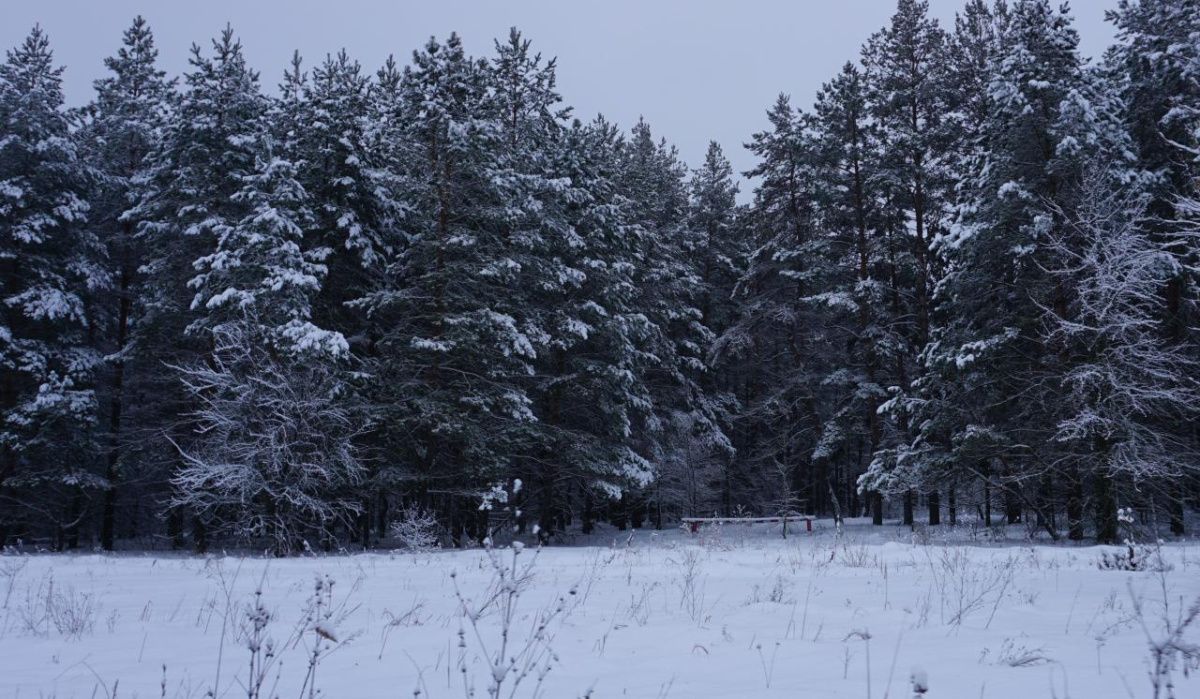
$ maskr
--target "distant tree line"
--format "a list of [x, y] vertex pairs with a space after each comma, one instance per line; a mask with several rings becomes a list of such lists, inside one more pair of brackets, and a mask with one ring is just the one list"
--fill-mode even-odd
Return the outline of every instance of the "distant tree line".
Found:
[[799, 512], [884, 521], [1023, 523], [1054, 538], [1116, 540], [1118, 506], [1179, 535], [1198, 501], [1200, 381], [1200, 1], [1121, 0], [1109, 16], [1118, 40], [1097, 62], [1081, 58], [1069, 11], [1044, 0], [969, 0], [950, 29], [939, 26], [921, 0], [900, 0], [895, 14], [819, 92], [811, 109], [796, 109], [782, 94], [751, 141], [753, 203], [739, 206], [733, 170], [716, 142], [694, 170], [642, 120], [627, 132], [601, 118], [578, 120], [557, 94], [555, 70], [515, 28], [486, 59], [468, 56], [456, 34], [370, 72], [342, 51], [308, 67], [297, 54], [269, 94], [230, 28], [193, 53], [181, 81], [162, 72], [148, 23], [135, 18], [86, 108], [67, 109], [47, 36], [36, 27], [0, 68], [0, 543], [31, 542], [55, 548], [246, 543], [286, 555], [309, 547], [375, 546], [401, 511], [431, 511], [456, 545], [513, 529], [543, 537], [606, 520], [620, 528], [667, 525], [682, 515]]

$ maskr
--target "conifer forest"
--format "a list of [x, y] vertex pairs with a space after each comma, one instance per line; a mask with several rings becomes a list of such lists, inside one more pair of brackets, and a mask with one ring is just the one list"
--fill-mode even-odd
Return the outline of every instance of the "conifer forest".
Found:
[[[132, 18], [84, 106], [68, 108], [52, 36], [35, 25], [0, 65], [0, 544], [57, 550], [248, 549], [279, 555], [378, 548], [402, 526], [433, 528], [446, 548], [521, 537], [553, 546], [596, 531], [674, 530], [682, 517], [802, 516], [926, 527], [1019, 525], [1032, 540], [1116, 543], [1125, 517], [1166, 538], [1189, 535], [1200, 503], [1200, 4], [1194, 0], [1112, 0], [1115, 41], [1101, 56], [1082, 56], [1070, 9], [1044, 0], [966, 0], [952, 24], [935, 21], [921, 0], [899, 0], [889, 22], [871, 34], [810, 102], [783, 95], [763, 108], [767, 126], [738, 143], [711, 143], [702, 162], [684, 163], [665, 132], [576, 112], [559, 96], [555, 62], [517, 28], [476, 57], [450, 32], [378, 66], [361, 64], [348, 49], [279, 66], [250, 66], [235, 26], [194, 46], [186, 73], [166, 74], [148, 21]], [[726, 156], [734, 148], [752, 151], [754, 168], [738, 174]]]

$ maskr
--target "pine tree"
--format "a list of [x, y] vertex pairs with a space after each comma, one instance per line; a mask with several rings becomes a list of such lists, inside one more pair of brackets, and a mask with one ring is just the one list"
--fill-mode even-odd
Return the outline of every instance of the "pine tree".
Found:
[[942, 227], [950, 183], [944, 162], [949, 154], [946, 148], [950, 135], [943, 118], [952, 99], [947, 93], [946, 37], [936, 21], [928, 16], [928, 3], [917, 0], [901, 0], [890, 25], [871, 37], [863, 51], [872, 112], [878, 123], [882, 143], [881, 178], [899, 191], [896, 201], [912, 224], [912, 254], [916, 267], [913, 276], [913, 291], [917, 325], [911, 342], [919, 349], [928, 337], [931, 281], [935, 275], [930, 245]]
[[746, 272], [751, 246], [736, 199], [738, 191], [731, 166], [719, 144], [714, 141], [709, 143], [703, 164], [693, 172], [689, 185], [689, 209], [688, 218], [690, 249], [685, 250], [697, 275], [697, 300], [703, 325], [713, 334], [705, 356], [708, 367], [698, 382], [723, 436], [718, 442], [696, 433], [693, 424], [676, 429], [675, 447], [664, 450], [665, 457], [674, 460], [687, 476], [687, 487], [682, 489], [685, 514], [701, 515], [713, 509], [698, 509], [701, 503], [720, 504], [712, 501], [713, 493], [735, 455], [730, 437], [734, 434], [738, 409], [736, 372], [713, 354], [716, 339], [730, 329], [738, 319], [738, 305], [733, 297], [737, 283]]
[[[188, 285], [196, 274], [195, 261], [216, 252], [218, 238], [249, 214], [252, 206], [245, 198], [235, 197], [244, 187], [244, 178], [255, 171], [267, 102], [259, 90], [258, 75], [247, 66], [240, 42], [228, 26], [212, 43], [213, 55], [210, 59], [194, 44], [183, 90], [160, 145], [151, 158], [151, 170], [136, 205], [124, 217], [137, 223], [139, 236], [145, 241], [147, 260], [143, 267], [145, 277], [138, 293], [141, 302], [132, 340], [142, 361], [155, 366], [190, 367], [210, 352], [213, 340], [202, 331], [208, 327], [193, 305], [197, 292]], [[182, 466], [166, 439], [185, 449], [190, 448], [194, 424], [177, 418], [192, 409], [192, 401], [174, 374], [158, 370], [157, 385], [146, 385], [147, 455], [159, 461], [146, 466], [167, 477]], [[175, 509], [168, 519], [168, 528], [176, 545], [182, 544], [182, 510]], [[207, 546], [203, 520], [195, 520], [193, 533], [197, 547]]]
[[277, 135], [281, 156], [294, 162], [298, 170], [297, 177], [313, 202], [312, 240], [306, 242], [307, 249], [325, 249], [328, 277], [313, 308], [321, 323], [352, 338], [362, 336], [365, 321], [346, 303], [362, 295], [369, 285], [370, 270], [380, 265], [389, 245], [387, 233], [403, 212], [395, 197], [394, 165], [383, 157], [386, 150], [370, 137], [371, 84], [359, 65], [343, 51], [325, 58], [309, 78], [300, 71], [298, 55], [281, 88], [282, 98], [273, 111], [271, 125]]
[[[1001, 39], [1010, 21], [1009, 7], [1004, 0], [968, 0], [962, 11], [955, 15], [955, 31], [946, 38], [948, 112], [944, 116], [945, 128], [952, 141], [944, 148], [954, 156], [944, 163], [954, 184], [946, 230], [953, 225], [956, 211], [968, 207], [976, 194], [971, 185], [989, 148], [984, 128], [993, 114], [992, 79], [1004, 46]], [[928, 340], [910, 392], [897, 397], [895, 408], [908, 414], [918, 433], [909, 447], [889, 455], [897, 468], [893, 476], [907, 471], [928, 472], [928, 476], [904, 478], [907, 487], [923, 483], [938, 483], [944, 485], [948, 495], [948, 513], [951, 525], [957, 523], [957, 488], [961, 473], [967, 473], [951, 450], [949, 439], [952, 424], [966, 419], [945, 389], [957, 390], [953, 384], [944, 383], [936, 376], [926, 376], [929, 354], [941, 348]], [[931, 337], [951, 319], [946, 316], [937, 317], [940, 309], [953, 313], [953, 304], [934, 295], [931, 308]], [[935, 290], [945, 275], [945, 255], [934, 249]], [[990, 504], [985, 502], [983, 510], [990, 512]]]
[[[460, 38], [453, 34], [445, 43], [431, 40], [403, 73], [400, 127], [412, 147], [403, 169], [412, 213], [404, 219], [404, 240], [388, 264], [383, 285], [360, 301], [382, 332], [375, 361], [377, 395], [372, 399], [382, 410], [383, 427], [402, 441], [385, 447], [400, 458], [403, 477], [416, 478], [440, 496], [448, 510], [466, 512], [467, 502], [505, 476], [514, 455], [521, 452], [534, 416], [527, 386], [536, 352], [529, 335], [505, 300], [515, 295], [520, 268], [508, 256], [500, 203], [505, 201], [492, 175], [497, 165], [500, 133], [495, 104], [488, 89], [488, 64], [465, 56]], [[453, 529], [459, 535], [465, 523], [456, 516]]]
[[172, 84], [156, 66], [157, 52], [149, 25], [139, 15], [124, 33], [122, 47], [104, 63], [113, 75], [95, 82], [96, 98], [90, 109], [90, 119], [79, 135], [96, 180], [90, 196], [91, 221], [106, 246], [113, 293], [98, 310], [98, 319], [103, 325], [103, 336], [98, 340], [106, 358], [107, 369], [101, 403], [106, 419], [109, 442], [105, 475], [108, 482], [104, 497], [100, 534], [101, 547], [112, 551], [115, 537], [117, 486], [123, 471], [136, 469], [137, 439], [129, 438], [129, 425], [138, 425], [138, 401], [129, 398], [139, 393], [148, 376], [161, 368], [137, 363], [132, 344], [132, 329], [138, 306], [136, 291], [141, 282], [139, 267], [146, 261], [145, 240], [136, 237], [137, 222], [125, 213], [134, 205], [150, 165], [149, 159], [161, 142], [173, 99]]
[[76, 546], [83, 490], [107, 487], [107, 481], [96, 473], [94, 371], [100, 358], [88, 344], [93, 328], [92, 296], [110, 283], [101, 264], [102, 247], [92, 228], [87, 225], [89, 178], [63, 109], [62, 69], [55, 66], [46, 33], [36, 26], [18, 48], [8, 51], [0, 72], [0, 288], [4, 302], [0, 305], [0, 494], [6, 504], [0, 523], [0, 540], [29, 521], [24, 519], [37, 510], [56, 518], [60, 545]]
[[[582, 503], [582, 528], [589, 534], [598, 515], [598, 504], [649, 484], [653, 466], [637, 450], [636, 431], [647, 421], [653, 401], [641, 367], [640, 343], [647, 333], [647, 322], [638, 308], [632, 260], [637, 251], [636, 229], [628, 223], [628, 202], [621, 192], [618, 129], [600, 118], [589, 124], [576, 123], [566, 130], [555, 148], [553, 172], [566, 180], [564, 218], [565, 227], [549, 238], [548, 257], [559, 280], [546, 289], [544, 325], [549, 343], [540, 355], [537, 387], [546, 456], [558, 467], [555, 472], [560, 507], [564, 489], [574, 489]], [[540, 528], [551, 524], [539, 517]]]
[[[862, 50], [872, 115], [878, 126], [881, 141], [878, 179], [911, 229], [896, 278], [903, 289], [895, 289], [895, 297], [911, 298], [911, 313], [894, 309], [895, 319], [912, 318], [901, 331], [903, 344], [895, 378], [898, 390], [906, 390], [918, 366], [916, 359], [928, 339], [933, 278], [937, 275], [931, 243], [941, 230], [950, 200], [951, 177], [946, 162], [954, 160], [946, 147], [952, 139], [945, 116], [952, 101], [947, 81], [946, 37], [936, 21], [928, 16], [928, 3], [917, 0], [900, 0], [889, 25], [872, 36]], [[908, 419], [901, 401], [892, 403], [891, 418], [907, 443]], [[904, 524], [913, 524], [913, 491], [904, 491]], [[930, 492], [930, 521], [936, 523], [939, 511], [937, 490]]]
[[[879, 409], [888, 399], [888, 387], [904, 382], [910, 359], [907, 348], [910, 289], [899, 286], [898, 267], [912, 259], [908, 244], [899, 234], [901, 217], [888, 193], [892, 190], [883, 161], [880, 124], [872, 118], [868, 77], [852, 64], [846, 64], [840, 74], [821, 89], [810, 122], [815, 141], [816, 195], [824, 237], [821, 258], [810, 258], [815, 285], [806, 297], [820, 315], [829, 346], [838, 349], [821, 358], [820, 435], [813, 451], [813, 460], [822, 465], [831, 491], [838, 485], [851, 483], [865, 471], [878, 451], [892, 445]], [[882, 494], [877, 487], [866, 493], [875, 525], [883, 522]], [[832, 499], [854, 496], [837, 492]]]
[[689, 186], [690, 191], [689, 224], [696, 236], [696, 249], [691, 252], [700, 274], [702, 322], [715, 333], [722, 332], [731, 325], [736, 310], [732, 299], [733, 289], [745, 270], [746, 259], [749, 253], [747, 242], [740, 238], [737, 217], [738, 213], [736, 199], [738, 187], [733, 178], [733, 171], [719, 144], [714, 141], [709, 143], [703, 165], [693, 173]]
[[214, 252], [196, 259], [194, 266], [198, 272], [187, 284], [196, 292], [190, 308], [198, 314], [192, 330], [209, 329], [250, 316], [261, 326], [261, 337], [283, 351], [344, 358], [349, 348], [340, 333], [319, 328], [311, 322], [313, 297], [318, 294], [327, 269], [323, 263], [327, 248], [303, 249], [305, 230], [312, 225], [307, 194], [295, 178], [295, 165], [275, 155], [267, 138], [254, 172], [243, 177], [243, 187], [231, 200], [248, 208], [245, 217], [220, 231]]
[[[635, 284], [639, 292], [637, 306], [647, 320], [641, 350], [641, 367], [655, 403], [645, 429], [641, 452], [651, 463], [663, 462], [663, 445], [675, 439], [671, 432], [686, 429], [715, 449], [730, 449], [727, 437], [720, 429], [718, 411], [701, 386], [714, 333], [703, 322], [702, 302], [704, 292], [695, 253], [701, 247], [704, 234], [689, 227], [686, 167], [679, 159], [676, 149], [663, 140], [655, 141], [649, 125], [642, 119], [622, 146], [621, 190], [629, 202], [629, 223], [633, 227]], [[642, 502], [631, 499], [635, 527], [642, 514]], [[655, 525], [661, 526], [661, 507], [655, 507]]]
[[501, 202], [505, 262], [516, 272], [516, 289], [509, 294], [513, 317], [526, 329], [537, 355], [534, 378], [529, 389], [538, 423], [530, 426], [531, 451], [522, 457], [519, 471], [525, 484], [519, 501], [536, 503], [538, 532], [543, 542], [567, 525], [573, 496], [585, 502], [584, 526], [590, 530], [594, 518], [596, 493], [609, 494], [646, 483], [647, 464], [631, 450], [630, 423], [635, 413], [630, 394], [639, 390], [629, 345], [629, 274], [623, 270], [624, 219], [616, 179], [616, 152], [612, 129], [602, 122], [586, 126], [567, 123], [570, 113], [557, 91], [556, 64], [531, 51], [531, 43], [513, 28], [505, 42], [497, 41], [489, 69], [499, 128], [498, 158], [493, 176]]
[[721, 486], [723, 511], [731, 515], [734, 505], [767, 500], [789, 509], [797, 505], [795, 490], [801, 479], [802, 467], [812, 456], [820, 426], [815, 393], [822, 371], [815, 361], [812, 349], [819, 341], [820, 323], [817, 308], [803, 299], [821, 289], [820, 273], [810, 262], [825, 256], [825, 241], [817, 232], [813, 193], [816, 188], [813, 139], [786, 96], [781, 95], [769, 111], [770, 129], [754, 135], [749, 147], [760, 161], [747, 175], [758, 180], [746, 224], [756, 244], [745, 274], [735, 291], [740, 307], [739, 319], [714, 345], [717, 359], [743, 367], [738, 396], [743, 408], [733, 445], [739, 454], [736, 467], [728, 468]]
[[[1065, 10], [1053, 10], [1045, 0], [1027, 0], [1015, 4], [999, 38], [1004, 49], [994, 54], [988, 98], [990, 113], [980, 128], [981, 144], [972, 167], [978, 174], [966, 187], [954, 226], [935, 242], [947, 270], [938, 287], [938, 322], [925, 355], [929, 375], [919, 387], [913, 409], [922, 428], [910, 453], [899, 456], [900, 471], [917, 482], [931, 483], [963, 470], [983, 481], [985, 513], [990, 517], [991, 487], [1004, 491], [1008, 521], [1019, 521], [1022, 509], [1037, 509], [1041, 523], [1055, 535], [1049, 514], [1051, 483], [1060, 475], [1068, 487], [1068, 516], [1072, 537], [1082, 536], [1082, 478], [1075, 459], [1063, 454], [1051, 428], [1069, 408], [1055, 378], [1063, 376], [1063, 357], [1041, 341], [1042, 308], [1062, 309], [1069, 303], [1071, 290], [1045, 272], [1051, 264], [1047, 238], [1064, 224], [1064, 218], [1078, 206], [1085, 151], [1098, 150], [1120, 160], [1126, 155], [1095, 85], [1084, 72], [1077, 50], [1078, 37]], [[1041, 497], [1032, 500], [1020, 485], [1038, 482]]]

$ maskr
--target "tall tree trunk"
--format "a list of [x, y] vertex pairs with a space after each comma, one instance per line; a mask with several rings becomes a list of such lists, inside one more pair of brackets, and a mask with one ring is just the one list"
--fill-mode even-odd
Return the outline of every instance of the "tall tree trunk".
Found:
[[940, 498], [939, 491], [933, 490], [928, 495], [928, 524], [932, 526], [940, 525], [941, 520], [940, 503]]
[[193, 543], [196, 553], [204, 554], [208, 551], [209, 544], [207, 527], [203, 520], [198, 516], [193, 516], [192, 523], [192, 531]]
[[583, 509], [581, 527], [582, 534], [591, 534], [594, 530], [595, 515], [593, 494], [590, 488], [585, 485], [583, 488]]
[[79, 548], [79, 526], [82, 515], [82, 494], [77, 490], [70, 499], [69, 522], [64, 529], [66, 548], [73, 550]]
[[1084, 539], [1084, 527], [1083, 522], [1084, 510], [1083, 487], [1082, 480], [1077, 470], [1073, 468], [1068, 475], [1068, 490], [1066, 506], [1068, 525], [1068, 539], [1078, 541]]
[[184, 516], [182, 510], [178, 507], [172, 507], [168, 512], [166, 523], [167, 536], [170, 538], [173, 551], [181, 549], [185, 546], [184, 533]]
[[1186, 533], [1185, 526], [1185, 504], [1187, 489], [1184, 479], [1179, 479], [1174, 485], [1169, 487], [1169, 501], [1170, 531], [1174, 536], [1182, 536]]
[[1036, 514], [1038, 527], [1045, 529], [1052, 534], [1053, 538], [1058, 539], [1054, 510], [1055, 497], [1053, 476], [1047, 472], [1043, 477], [1041, 486], [1037, 496], [1037, 510]]
[[904, 492], [903, 499], [903, 525], [911, 527], [914, 523], [914, 502], [915, 498], [914, 493], [911, 489]]
[[[390, 514], [388, 497], [382, 488], [378, 490], [376, 497], [376, 506], [374, 510], [376, 526], [376, 539], [384, 539], [389, 533], [390, 524], [389, 520]], [[427, 500], [427, 495], [423, 495], [421, 500]]]
[[1107, 473], [1099, 472], [1093, 477], [1095, 494], [1095, 515], [1096, 537], [1098, 542], [1107, 544], [1116, 543], [1118, 539], [1118, 529], [1117, 508], [1114, 496], [1112, 478]]
[[1005, 485], [1005, 508], [1007, 524], [1016, 524], [1022, 522], [1022, 505], [1018, 493], [1013, 490], [1020, 487], [1015, 484]]
[[992, 519], [992, 509], [990, 481], [985, 477], [983, 481], [983, 516], [986, 526], [990, 528], [993, 524]]
[[[117, 359], [113, 368], [113, 380], [109, 422], [110, 443], [106, 471], [107, 486], [104, 494], [101, 530], [101, 546], [106, 552], [114, 549], [115, 528], [115, 514], [121, 450], [121, 429], [122, 425], [125, 369], [124, 353], [128, 342], [131, 301], [130, 294], [131, 274], [127, 266], [123, 264], [118, 285], [119, 302], [116, 335]], [[132, 224], [125, 224], [126, 237], [132, 236]]]
[[835, 525], [842, 526], [843, 520], [840, 503], [835, 490], [832, 479], [827, 478], [827, 485], [832, 508], [833, 512]]

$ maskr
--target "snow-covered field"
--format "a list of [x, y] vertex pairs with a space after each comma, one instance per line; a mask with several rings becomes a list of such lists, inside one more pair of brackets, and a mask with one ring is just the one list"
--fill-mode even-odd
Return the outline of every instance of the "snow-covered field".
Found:
[[[252, 672], [262, 678], [261, 697], [303, 697], [314, 684], [324, 697], [486, 697], [511, 602], [500, 696], [676, 698], [753, 697], [911, 697], [913, 668], [928, 676], [928, 697], [952, 699], [983, 697], [1150, 697], [1148, 637], [1164, 636], [1164, 599], [1172, 622], [1200, 593], [1200, 548], [1180, 543], [1164, 547], [1165, 573], [1100, 570], [1102, 548], [914, 543], [906, 530], [851, 527], [839, 540], [827, 528], [784, 540], [763, 530], [731, 527], [695, 539], [680, 532], [623, 534], [608, 545], [496, 551], [494, 560], [483, 550], [332, 556], [281, 560], [229, 557], [7, 555], [0, 558], [0, 697], [246, 697]], [[1178, 697], [1200, 697], [1200, 679], [1176, 673]], [[515, 559], [518, 582], [497, 585], [497, 564], [510, 581]]]

